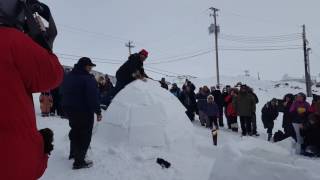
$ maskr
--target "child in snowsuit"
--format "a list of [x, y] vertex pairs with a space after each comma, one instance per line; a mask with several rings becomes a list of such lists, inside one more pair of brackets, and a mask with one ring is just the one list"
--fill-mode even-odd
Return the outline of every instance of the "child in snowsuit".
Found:
[[267, 129], [268, 139], [268, 141], [271, 141], [272, 136], [272, 132], [274, 125], [274, 121], [278, 116], [279, 114], [277, 106], [277, 101], [276, 99], [272, 99], [271, 101], [264, 105], [264, 107], [262, 109], [262, 121], [265, 129]]
[[[206, 127], [209, 128], [215, 129], [219, 129], [218, 122], [218, 118], [220, 114], [219, 113], [219, 108], [217, 104], [216, 104], [214, 100], [214, 96], [210, 95], [209, 95], [207, 99], [207, 104], [205, 110], [206, 114], [208, 118], [207, 119]], [[214, 128], [213, 126], [214, 123]]]
[[41, 113], [42, 117], [48, 117], [50, 113], [51, 109], [53, 105], [53, 99], [50, 93], [48, 92], [42, 92], [39, 99], [40, 101], [40, 105]]

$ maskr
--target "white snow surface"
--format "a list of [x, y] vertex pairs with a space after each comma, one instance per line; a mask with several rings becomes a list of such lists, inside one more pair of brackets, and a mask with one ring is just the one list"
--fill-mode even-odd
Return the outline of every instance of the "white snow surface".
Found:
[[[242, 137], [238, 134], [222, 128], [218, 135], [218, 147], [213, 146], [210, 131], [200, 126], [199, 120], [192, 124], [184, 113], [184, 108], [175, 97], [165, 90], [159, 87], [159, 83], [148, 80], [148, 82], [137, 81], [129, 85], [117, 95], [107, 111], [103, 113], [104, 117], [102, 122], [96, 123], [94, 127], [91, 147], [88, 152], [87, 158], [94, 161], [94, 167], [87, 169], [72, 171], [72, 161], [68, 161], [69, 145], [68, 134], [69, 130], [68, 121], [53, 117], [45, 118], [40, 117], [39, 110], [38, 95], [34, 96], [37, 113], [38, 128], [50, 127], [55, 133], [55, 149], [50, 157], [47, 171], [41, 179], [46, 180], [102, 180], [106, 179], [111, 180], [204, 180], [277, 180], [283, 179], [298, 180], [313, 180], [320, 179], [320, 160], [295, 155], [292, 150], [292, 140], [288, 139], [279, 143], [270, 143], [266, 141], [266, 134], [261, 122], [260, 111], [262, 106], [273, 97], [280, 98], [288, 92], [296, 93], [304, 90], [294, 90], [289, 87], [273, 88], [277, 82], [265, 81], [259, 81], [244, 77], [223, 77], [222, 81], [232, 85], [237, 82], [242, 81], [253, 87], [260, 98], [260, 102], [257, 108], [257, 115], [258, 129], [261, 134], [261, 137]], [[171, 162], [172, 167], [168, 169], [162, 169], [155, 161], [159, 157]], [[215, 78], [210, 79], [194, 79], [196, 86], [213, 84]], [[274, 131], [281, 129], [281, 116], [279, 116]], [[303, 83], [294, 85], [304, 88]]]

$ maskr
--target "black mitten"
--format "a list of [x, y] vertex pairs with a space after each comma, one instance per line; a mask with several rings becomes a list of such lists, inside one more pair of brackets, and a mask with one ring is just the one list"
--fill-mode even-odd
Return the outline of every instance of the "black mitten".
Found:
[[43, 129], [39, 130], [39, 131], [43, 138], [44, 144], [44, 152], [45, 154], [49, 154], [50, 156], [51, 150], [52, 152], [54, 146], [53, 145], [53, 140], [54, 134], [52, 130], [48, 128]]

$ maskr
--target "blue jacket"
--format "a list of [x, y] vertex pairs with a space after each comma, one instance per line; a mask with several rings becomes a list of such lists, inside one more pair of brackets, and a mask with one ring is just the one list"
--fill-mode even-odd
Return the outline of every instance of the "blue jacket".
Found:
[[206, 115], [209, 116], [213, 116], [218, 117], [219, 115], [219, 109], [218, 105], [214, 102], [215, 103], [207, 103], [205, 110]]
[[74, 68], [68, 75], [66, 75], [62, 85], [62, 106], [65, 108], [71, 109], [75, 111], [87, 112], [101, 114], [99, 98], [99, 93], [97, 83], [93, 75], [89, 74], [84, 68], [76, 64]]

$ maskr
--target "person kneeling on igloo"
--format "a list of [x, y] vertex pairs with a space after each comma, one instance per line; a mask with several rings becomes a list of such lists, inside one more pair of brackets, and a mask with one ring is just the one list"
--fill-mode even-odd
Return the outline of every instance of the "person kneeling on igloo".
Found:
[[143, 66], [143, 62], [147, 59], [148, 55], [148, 52], [144, 49], [143, 49], [138, 53], [137, 53], [130, 55], [127, 61], [117, 70], [116, 75], [117, 81], [115, 86], [102, 101], [102, 104], [106, 105], [108, 107], [110, 104], [113, 98], [127, 85], [135, 80], [140, 79], [148, 78], [148, 77], [145, 72]]

